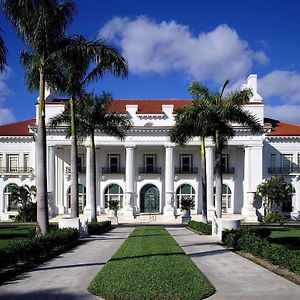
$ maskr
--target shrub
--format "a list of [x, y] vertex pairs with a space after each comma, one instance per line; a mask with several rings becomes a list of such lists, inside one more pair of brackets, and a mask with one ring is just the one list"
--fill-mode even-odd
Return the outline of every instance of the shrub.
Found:
[[192, 220], [188, 223], [188, 227], [202, 233], [202, 234], [207, 235], [211, 235], [212, 233], [212, 228], [211, 224], [206, 224], [201, 222], [193, 221]]
[[68, 249], [74, 246], [78, 243], [79, 234], [77, 230], [69, 228], [63, 229], [56, 229], [49, 231], [51, 232], [40, 237], [27, 238], [14, 240], [11, 241], [6, 245], [0, 249], [0, 268], [5, 268], [11, 266], [15, 266], [22, 261], [22, 264], [39, 262], [39, 261], [52, 256], [53, 254], [61, 252], [63, 250]]
[[109, 200], [108, 203], [109, 209], [112, 210], [116, 211], [119, 210], [120, 206], [119, 208], [119, 201], [117, 200]]
[[88, 224], [88, 230], [89, 234], [97, 235], [101, 234], [111, 228], [111, 223], [110, 221], [106, 221], [102, 222], [93, 221], [89, 223]]
[[36, 219], [37, 213], [37, 204], [33, 202], [29, 202], [26, 206], [22, 206], [18, 208], [18, 214], [15, 218], [14, 221], [17, 222], [34, 222], [38, 219]]
[[192, 197], [186, 196], [184, 197], [182, 197], [180, 203], [182, 211], [183, 210], [187, 210], [194, 209], [195, 207], [195, 201]]
[[263, 222], [270, 223], [278, 223], [282, 225], [283, 223], [284, 225], [285, 219], [285, 218], [277, 212], [274, 212], [270, 213], [263, 217]]
[[248, 252], [254, 255], [262, 258], [282, 267], [285, 267], [298, 274], [300, 274], [300, 250], [290, 250], [281, 245], [276, 244], [272, 243], [268, 240], [266, 235], [268, 230], [263, 228], [248, 228], [244, 229], [240, 228], [242, 229], [226, 231], [224, 235], [224, 241], [226, 245], [232, 247], [236, 250], [240, 250]]

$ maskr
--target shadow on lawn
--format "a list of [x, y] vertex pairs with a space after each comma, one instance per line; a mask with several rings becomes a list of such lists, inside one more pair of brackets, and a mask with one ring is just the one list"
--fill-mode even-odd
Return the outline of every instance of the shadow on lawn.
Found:
[[300, 237], [273, 237], [268, 240], [272, 243], [274, 243], [282, 245], [289, 249], [296, 250], [300, 250]]
[[131, 259], [137, 259], [149, 257], [169, 256], [185, 256], [186, 254], [182, 252], [175, 252], [173, 253], [157, 253], [141, 255], [132, 256], [128, 256], [112, 258], [108, 261], [117, 261]]

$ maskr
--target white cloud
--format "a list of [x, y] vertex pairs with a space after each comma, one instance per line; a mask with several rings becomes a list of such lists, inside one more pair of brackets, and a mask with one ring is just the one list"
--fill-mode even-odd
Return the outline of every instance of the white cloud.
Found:
[[0, 107], [0, 125], [10, 123], [15, 121], [15, 118], [13, 114], [12, 110], [3, 108], [2, 110]]
[[284, 121], [300, 124], [300, 105], [290, 105], [286, 104], [288, 105], [283, 105], [275, 106], [265, 105], [265, 117], [267, 117]]
[[289, 71], [283, 70], [274, 70], [265, 76], [259, 80], [259, 90], [263, 97], [269, 97], [276, 96], [281, 98], [286, 103], [291, 103], [295, 104], [300, 102], [300, 74], [296, 72]]
[[221, 25], [209, 32], [201, 32], [196, 36], [190, 31], [189, 27], [172, 21], [169, 22], [165, 21], [158, 23], [145, 16], [140, 16], [133, 20], [126, 18], [115, 17], [103, 26], [99, 32], [99, 37], [106, 38], [110, 38], [121, 47], [122, 53], [129, 63], [130, 72], [138, 74], [149, 73], [147, 72], [162, 74], [172, 71], [182, 72], [190, 78], [198, 80], [212, 80], [218, 84], [226, 79], [234, 81], [246, 76], [249, 72], [254, 62], [265, 63], [269, 60], [263, 51], [256, 52], [251, 50], [246, 42], [240, 38], [235, 30], [226, 25]]

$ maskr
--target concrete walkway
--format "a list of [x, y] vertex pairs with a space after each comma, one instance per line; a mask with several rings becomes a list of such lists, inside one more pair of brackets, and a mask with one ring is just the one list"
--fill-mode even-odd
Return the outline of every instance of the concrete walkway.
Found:
[[25, 273], [13, 280], [1, 286], [0, 287], [0, 299], [11, 300], [62, 300], [77, 300], [81, 299], [88, 300], [100, 299], [88, 293], [87, 288], [93, 278], [114, 253], [127, 237], [134, 228], [119, 227], [107, 233], [97, 237], [87, 239], [87, 242], [51, 260], [28, 273]]
[[229, 251], [215, 243], [211, 237], [198, 235], [184, 228], [167, 228], [167, 229], [183, 249], [207, 277], [215, 287], [217, 291], [214, 295], [208, 298], [211, 300], [300, 300], [300, 287], [293, 283], [271, 272], [240, 256]]

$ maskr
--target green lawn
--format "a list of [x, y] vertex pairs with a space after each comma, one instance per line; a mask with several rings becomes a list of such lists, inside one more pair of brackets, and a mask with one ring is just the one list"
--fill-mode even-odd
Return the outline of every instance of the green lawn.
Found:
[[35, 225], [31, 224], [20, 224], [22, 225], [16, 224], [4, 224], [6, 225], [1, 224], [0, 227], [0, 247], [7, 245], [11, 240], [23, 238], [27, 238], [29, 234], [35, 227]]
[[158, 227], [138, 227], [134, 231], [118, 250], [112, 258], [97, 275], [91, 283], [89, 287], [89, 291], [108, 300], [148, 300], [153, 299], [157, 300], [166, 299], [172, 300], [177, 299], [196, 300], [205, 298], [214, 293], [214, 288], [210, 283], [178, 245], [165, 229]]
[[300, 228], [295, 228], [284, 227], [280, 228], [272, 229], [270, 240], [273, 243], [281, 244], [290, 249], [299, 250], [300, 250]]

